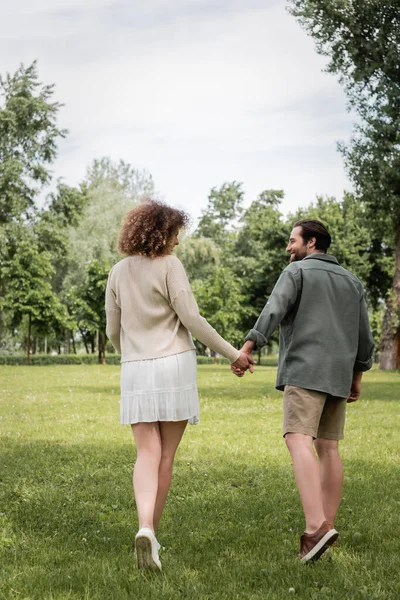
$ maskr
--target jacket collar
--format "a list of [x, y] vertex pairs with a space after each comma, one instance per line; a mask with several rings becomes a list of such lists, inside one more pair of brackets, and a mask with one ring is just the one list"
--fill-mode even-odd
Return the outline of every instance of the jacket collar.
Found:
[[307, 256], [302, 260], [309, 260], [314, 259], [332, 263], [337, 264], [339, 264], [336, 258], [332, 255], [321, 253], [315, 253]]

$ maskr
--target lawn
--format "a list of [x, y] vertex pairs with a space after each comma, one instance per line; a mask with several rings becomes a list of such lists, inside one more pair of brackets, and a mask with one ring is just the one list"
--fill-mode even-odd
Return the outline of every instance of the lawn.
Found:
[[340, 547], [331, 549], [314, 565], [302, 565], [296, 560], [298, 537], [305, 525], [288, 455], [281, 434], [281, 394], [274, 389], [275, 368], [259, 367], [254, 375], [235, 379], [225, 365], [203, 365], [198, 368], [202, 412], [200, 426], [189, 427], [178, 452], [173, 485], [158, 536], [162, 546], [163, 574], [148, 574], [136, 571], [132, 545], [136, 529], [135, 505], [131, 488], [131, 475], [135, 454], [129, 426], [120, 427], [118, 400], [119, 368], [115, 366], [82, 366], [0, 367], [0, 416], [1, 438], [0, 490], [0, 540], [1, 599], [81, 599], [206, 600], [265, 599], [394, 600], [400, 598], [399, 560], [400, 552], [400, 476], [399, 454], [400, 374], [371, 371], [365, 375], [362, 400], [349, 406], [345, 440], [341, 445], [345, 468], [344, 496], [336, 526], [340, 533]]

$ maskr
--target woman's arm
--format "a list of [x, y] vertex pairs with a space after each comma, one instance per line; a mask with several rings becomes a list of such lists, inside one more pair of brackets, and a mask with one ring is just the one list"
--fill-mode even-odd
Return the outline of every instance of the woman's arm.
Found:
[[121, 319], [121, 310], [117, 303], [115, 291], [112, 289], [111, 278], [111, 271], [110, 273], [106, 289], [105, 305], [106, 313], [106, 334], [107, 336], [118, 353], [121, 353], [120, 339]]
[[234, 363], [239, 360], [244, 364], [243, 368], [248, 368], [248, 361], [241, 356], [241, 352], [233, 347], [230, 343], [223, 339], [213, 327], [208, 322], [205, 318], [200, 315], [198, 306], [191, 289], [190, 284], [182, 264], [174, 255], [169, 258], [169, 267], [167, 275], [167, 285], [170, 304], [178, 316], [182, 324], [202, 343], [223, 355], [232, 363]]

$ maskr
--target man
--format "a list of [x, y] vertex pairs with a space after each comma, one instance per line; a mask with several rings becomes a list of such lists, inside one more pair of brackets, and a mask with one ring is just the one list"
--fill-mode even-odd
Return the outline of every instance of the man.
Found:
[[[302, 502], [306, 523], [305, 533], [301, 536], [300, 555], [302, 562], [318, 559], [339, 536], [333, 525], [341, 500], [343, 468], [338, 449], [338, 440], [343, 439], [346, 403], [356, 401], [360, 396], [362, 372], [372, 367], [373, 339], [370, 331], [362, 284], [354, 275], [339, 265], [335, 257], [326, 253], [331, 243], [331, 237], [324, 225], [316, 220], [302, 220], [295, 223], [286, 250], [290, 255], [290, 263], [281, 274], [269, 299], [252, 330], [247, 335], [243, 350], [250, 356], [254, 349], [264, 346], [275, 329], [280, 324], [279, 362], [276, 388], [284, 391], [283, 402], [284, 413], [283, 434], [292, 458], [295, 478]], [[238, 376], [240, 371], [232, 369]]]

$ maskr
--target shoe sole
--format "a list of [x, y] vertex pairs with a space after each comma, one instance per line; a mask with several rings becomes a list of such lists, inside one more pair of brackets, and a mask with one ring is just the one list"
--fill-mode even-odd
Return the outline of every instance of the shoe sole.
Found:
[[148, 537], [144, 536], [140, 536], [135, 539], [136, 558], [138, 569], [144, 569], [148, 570], [161, 571], [160, 566], [153, 560], [152, 553], [152, 546], [151, 541]]
[[301, 562], [304, 563], [318, 560], [327, 549], [338, 539], [339, 533], [334, 529], [329, 530], [314, 547], [311, 551], [301, 558]]

